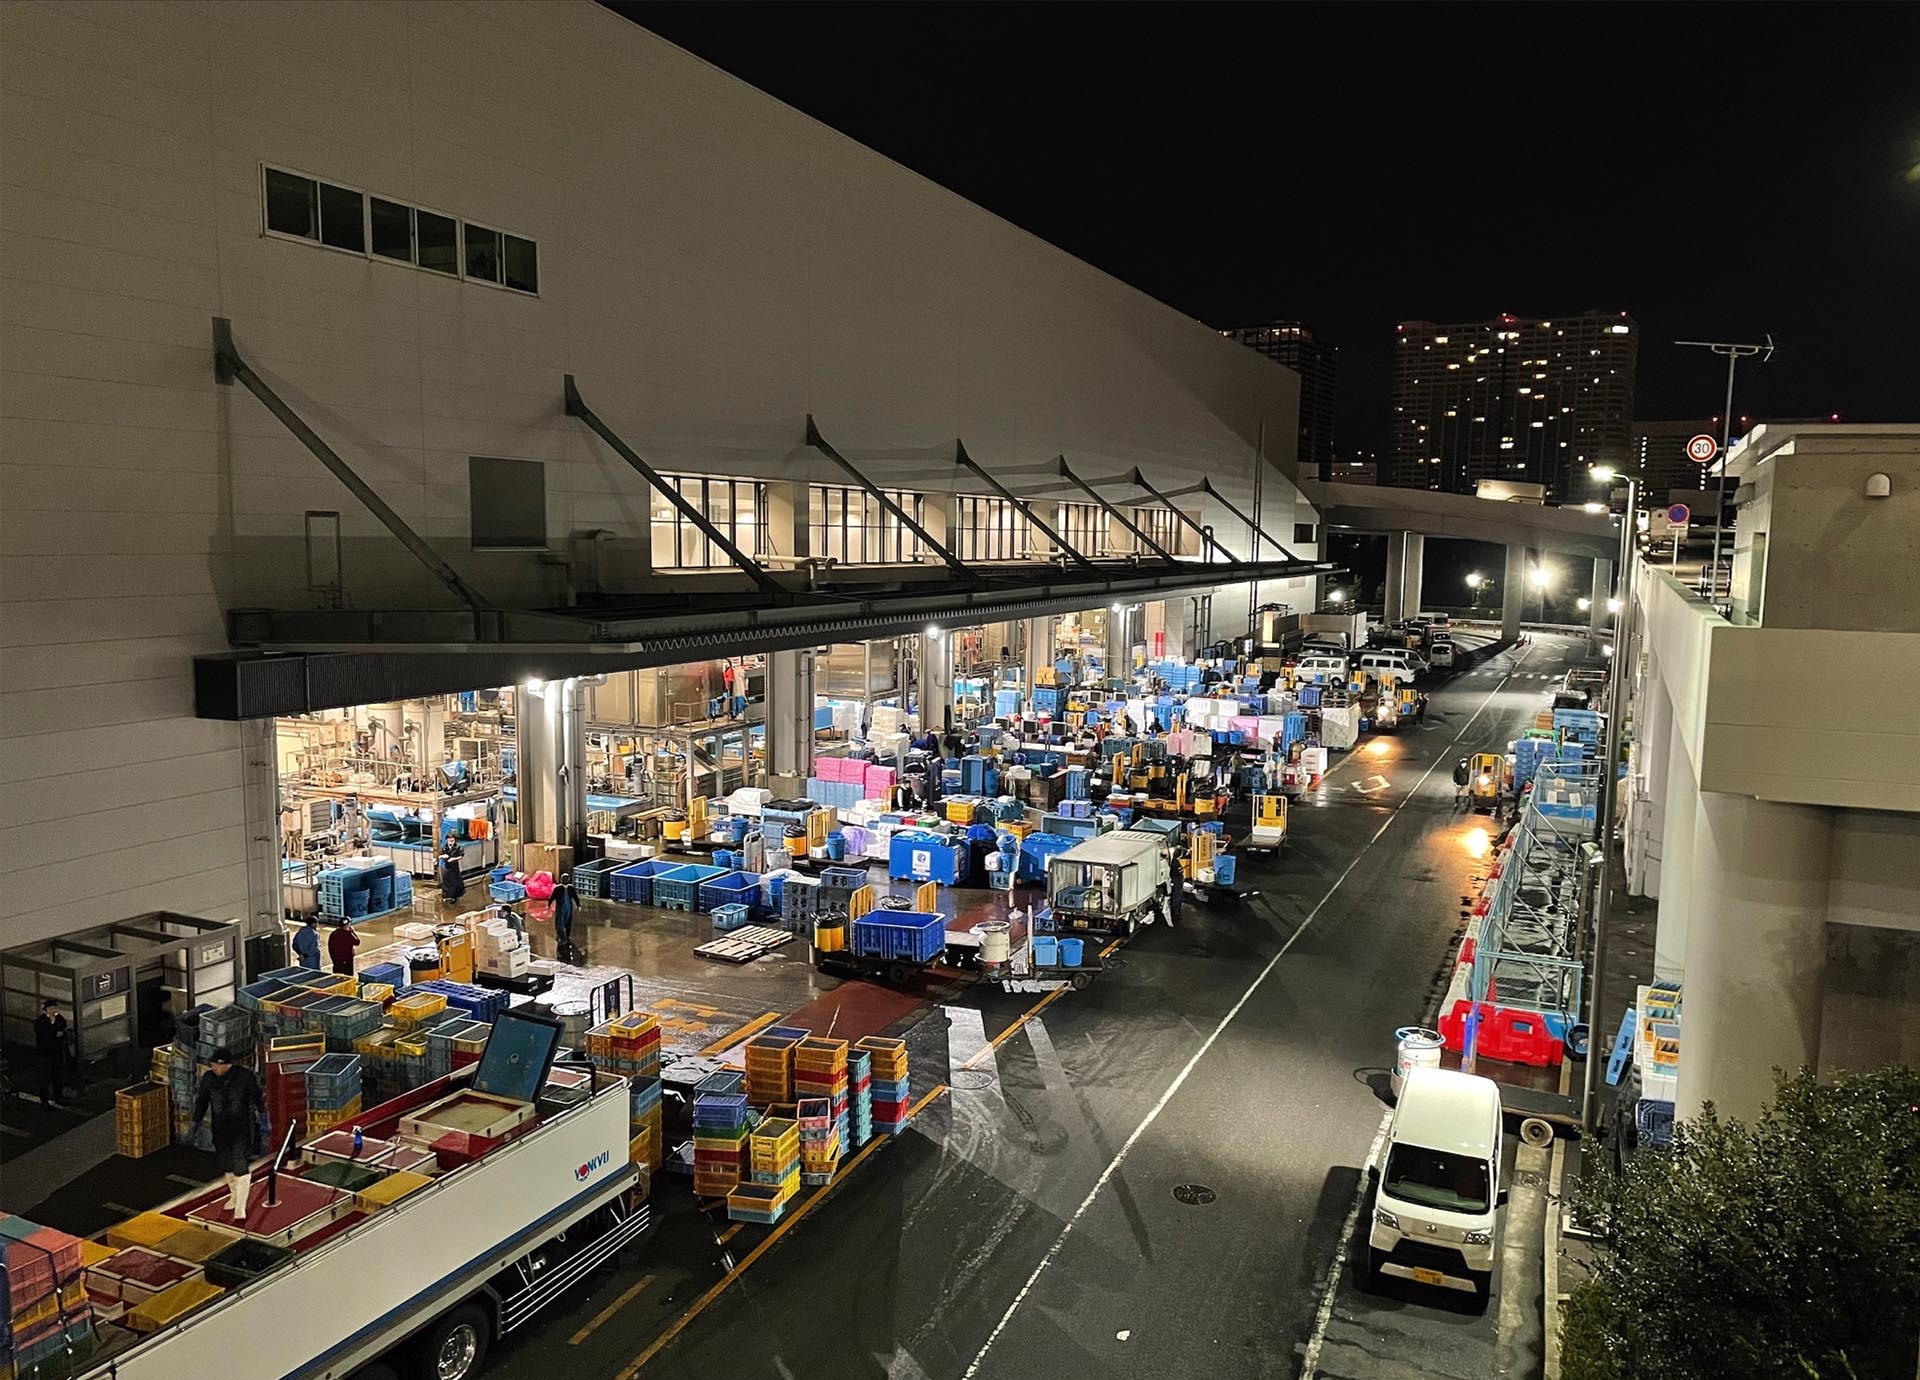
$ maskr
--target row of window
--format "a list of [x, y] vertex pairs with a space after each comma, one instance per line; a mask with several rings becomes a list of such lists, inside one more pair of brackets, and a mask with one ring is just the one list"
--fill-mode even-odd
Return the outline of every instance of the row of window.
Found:
[[[923, 544], [913, 530], [863, 488], [812, 484], [809, 488], [809, 551], [845, 565], [906, 564], [919, 559]], [[545, 466], [538, 462], [490, 457], [469, 458], [471, 538], [474, 549], [546, 549], [547, 541]], [[768, 485], [761, 481], [667, 474], [665, 480], [743, 553], [757, 558], [768, 554]], [[1011, 561], [1039, 556], [1027, 518], [1005, 499], [957, 495], [950, 547], [962, 561]], [[664, 494], [655, 491], [650, 504], [651, 565], [660, 571], [728, 568], [729, 555]], [[1052, 516], [1056, 529], [1075, 549], [1090, 557], [1131, 554], [1140, 543], [1096, 504], [1057, 503]], [[1135, 508], [1131, 520], [1163, 551], [1181, 554], [1180, 520], [1167, 508]], [[917, 523], [924, 521], [924, 495], [891, 489], [886, 496]]]
[[263, 170], [263, 212], [266, 231], [470, 281], [484, 282], [533, 295], [539, 292], [538, 246], [533, 240], [296, 173], [266, 166]]

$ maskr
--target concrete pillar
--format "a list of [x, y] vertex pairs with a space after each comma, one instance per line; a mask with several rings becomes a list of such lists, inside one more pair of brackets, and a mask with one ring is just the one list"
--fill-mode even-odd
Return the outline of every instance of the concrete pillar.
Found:
[[564, 800], [559, 773], [564, 757], [561, 719], [565, 691], [564, 682], [532, 682], [515, 687], [516, 805], [519, 843], [565, 843], [563, 824]]
[[[1596, 639], [1603, 639], [1608, 633], [1614, 617], [1608, 610], [1608, 600], [1613, 597], [1613, 561], [1597, 558], [1593, 562], [1593, 570], [1590, 597], [1590, 634]], [[1616, 654], [1624, 654], [1624, 649], [1616, 648]]]
[[1117, 610], [1110, 606], [1106, 612], [1105, 632], [1105, 667], [1107, 676], [1114, 677], [1127, 675], [1131, 660], [1128, 649], [1130, 645], [1128, 633], [1129, 613], [1123, 605]]
[[1384, 602], [1383, 620], [1390, 625], [1409, 617], [1404, 598], [1406, 569], [1410, 553], [1411, 534], [1404, 532], [1392, 532], [1387, 535], [1387, 555], [1383, 596]]
[[1424, 534], [1406, 533], [1402, 583], [1402, 603], [1405, 610], [1404, 616], [1410, 618], [1422, 612], [1424, 549]]
[[586, 686], [582, 679], [569, 679], [561, 684], [560, 717], [558, 739], [561, 750], [558, 778], [558, 799], [557, 822], [560, 841], [580, 851], [586, 840], [588, 771], [586, 745]]
[[1528, 548], [1523, 545], [1510, 545], [1505, 548], [1505, 571], [1501, 589], [1502, 607], [1502, 637], [1508, 641], [1516, 640], [1520, 633], [1525, 602], [1529, 592], [1528, 575]]
[[767, 759], [769, 775], [788, 784], [800, 783], [813, 773], [814, 753], [815, 652], [811, 648], [773, 652], [768, 657], [766, 687]]
[[919, 638], [919, 647], [921, 723], [928, 728], [943, 730], [951, 725], [954, 700], [952, 649], [954, 636], [944, 628], [929, 627]]
[[[1696, 775], [1678, 725], [1672, 722], [1670, 700], [1659, 847], [1659, 885], [1654, 958], [1655, 975], [1664, 978], [1682, 978], [1686, 966], [1696, 873], [1695, 837], [1699, 794]], [[1663, 687], [1655, 687], [1662, 701], [1668, 699]]]
[[1705, 792], [1700, 798], [1695, 837], [1695, 892], [1688, 932], [1676, 1116], [1690, 1118], [1711, 1100], [1723, 1116], [1751, 1119], [1774, 1091], [1773, 1069], [1818, 1065], [1826, 944], [1826, 909], [1832, 845], [1831, 815], [1825, 809]]
[[1023, 683], [1026, 693], [1026, 698], [1030, 701], [1037, 671], [1052, 664], [1052, 650], [1055, 637], [1055, 618], [1051, 615], [1030, 616], [1026, 621], [1025, 644], [1023, 655]]

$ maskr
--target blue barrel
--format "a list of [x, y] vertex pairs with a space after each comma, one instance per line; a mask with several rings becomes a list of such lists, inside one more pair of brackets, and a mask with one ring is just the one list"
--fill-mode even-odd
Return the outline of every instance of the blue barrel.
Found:
[[832, 862], [845, 861], [847, 845], [844, 831], [835, 830], [828, 833], [826, 837], [827, 859]]
[[733, 815], [727, 817], [724, 822], [728, 838], [733, 844], [738, 845], [742, 843], [748, 830], [750, 822], [749, 817], [742, 815]]
[[1214, 879], [1216, 884], [1229, 886], [1234, 883], [1237, 861], [1236, 856], [1229, 854], [1216, 855], [1213, 863]]
[[1057, 945], [1060, 965], [1064, 967], [1079, 967], [1082, 962], [1084, 940], [1077, 938], [1059, 938]]
[[1058, 958], [1058, 942], [1054, 936], [1037, 934], [1033, 938], [1033, 959], [1037, 966], [1055, 966]]

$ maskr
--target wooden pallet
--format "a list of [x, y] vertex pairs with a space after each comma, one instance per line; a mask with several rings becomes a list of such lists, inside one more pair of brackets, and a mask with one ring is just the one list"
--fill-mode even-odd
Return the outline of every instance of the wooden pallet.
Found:
[[764, 926], [749, 925], [718, 939], [696, 946], [693, 952], [702, 957], [735, 964], [745, 964], [793, 940], [794, 936], [790, 933]]

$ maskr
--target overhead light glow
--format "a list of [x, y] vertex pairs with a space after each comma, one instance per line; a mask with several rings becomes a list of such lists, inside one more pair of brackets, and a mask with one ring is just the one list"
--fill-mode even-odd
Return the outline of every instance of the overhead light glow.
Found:
[[940, 635], [940, 628], [936, 625], [927, 625], [924, 636], [928, 639], [937, 639]]
[[1534, 566], [1530, 573], [1531, 583], [1537, 588], [1544, 589], [1548, 587], [1551, 579], [1549, 571], [1544, 566]]
[[1484, 827], [1474, 827], [1465, 834], [1463, 844], [1470, 857], [1477, 859], [1485, 857], [1491, 849], [1491, 838], [1489, 833]]
[[1577, 605], [1579, 610], [1584, 612], [1590, 610], [1592, 606], [1591, 598], [1583, 596], [1577, 600]]
[[1620, 611], [1621, 605], [1621, 600], [1616, 597], [1610, 597], [1607, 601], [1607, 607], [1609, 612], [1616, 613]]
[[1584, 511], [1590, 514], [1597, 514], [1605, 511], [1605, 505], [1597, 501], [1588, 501], [1582, 505]]
[[1612, 465], [1597, 465], [1590, 469], [1590, 476], [1595, 480], [1602, 482], [1610, 481], [1616, 477], [1617, 471]]

